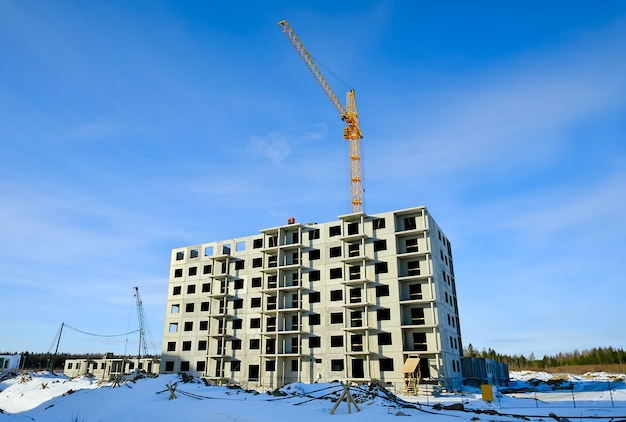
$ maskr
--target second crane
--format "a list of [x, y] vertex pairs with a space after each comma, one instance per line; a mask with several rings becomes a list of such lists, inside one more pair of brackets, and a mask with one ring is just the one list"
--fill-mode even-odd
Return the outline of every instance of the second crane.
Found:
[[353, 213], [363, 212], [363, 190], [362, 181], [360, 143], [362, 135], [358, 120], [358, 114], [355, 97], [353, 88], [346, 93], [346, 107], [341, 103], [331, 88], [321, 72], [289, 24], [286, 20], [282, 20], [278, 24], [319, 84], [332, 103], [339, 113], [340, 117], [347, 125], [343, 131], [343, 137], [350, 142], [350, 176], [351, 198], [351, 208]]

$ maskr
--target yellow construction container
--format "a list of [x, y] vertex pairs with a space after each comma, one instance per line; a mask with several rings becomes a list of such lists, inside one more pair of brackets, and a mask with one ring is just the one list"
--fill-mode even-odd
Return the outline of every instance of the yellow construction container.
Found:
[[488, 384], [483, 384], [482, 386], [481, 384], [482, 397], [484, 401], [491, 402], [494, 400], [494, 397], [492, 385]]

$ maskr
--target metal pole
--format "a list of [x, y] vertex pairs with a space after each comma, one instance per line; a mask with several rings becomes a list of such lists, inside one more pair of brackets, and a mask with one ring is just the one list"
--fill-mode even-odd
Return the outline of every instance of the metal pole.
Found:
[[64, 323], [63, 321], [60, 329], [57, 343], [55, 351], [55, 356], [58, 352], [58, 350], [61, 338], [62, 332], [64, 327]]
[[139, 370], [141, 355], [142, 336], [142, 330], [140, 326], [139, 335], [139, 342], [138, 349], [137, 364], [136, 373], [139, 374]]
[[55, 352], [52, 359], [49, 360], [49, 366], [51, 367], [47, 368], [54, 373], [54, 356], [56, 356], [58, 352], [60, 342], [62, 333], [64, 327], [64, 323], [63, 321], [59, 331], [57, 339], [57, 343], [56, 345]]

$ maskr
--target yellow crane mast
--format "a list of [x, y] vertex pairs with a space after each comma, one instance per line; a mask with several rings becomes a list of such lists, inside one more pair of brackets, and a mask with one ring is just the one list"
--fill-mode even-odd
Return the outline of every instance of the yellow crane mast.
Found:
[[351, 203], [352, 213], [362, 212], [363, 208], [363, 194], [361, 165], [360, 142], [362, 135], [358, 120], [358, 112], [353, 88], [346, 93], [346, 107], [341, 103], [331, 88], [321, 72], [289, 24], [286, 20], [282, 20], [278, 24], [308, 68], [311, 72], [338, 112], [341, 118], [348, 125], [343, 130], [343, 137], [349, 141], [350, 149], [350, 173]]

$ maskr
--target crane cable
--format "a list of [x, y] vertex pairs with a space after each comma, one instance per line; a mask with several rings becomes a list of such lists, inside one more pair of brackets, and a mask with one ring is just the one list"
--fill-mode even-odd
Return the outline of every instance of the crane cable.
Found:
[[309, 54], [312, 60], [314, 60], [317, 65], [325, 70], [325, 74], [329, 74], [335, 79], [343, 85], [348, 91], [350, 90], [354, 90], [353, 86], [351, 85], [340, 77], [339, 75], [334, 72], [328, 67], [323, 64], [323, 62], [318, 61], [315, 57], [310, 54]]

